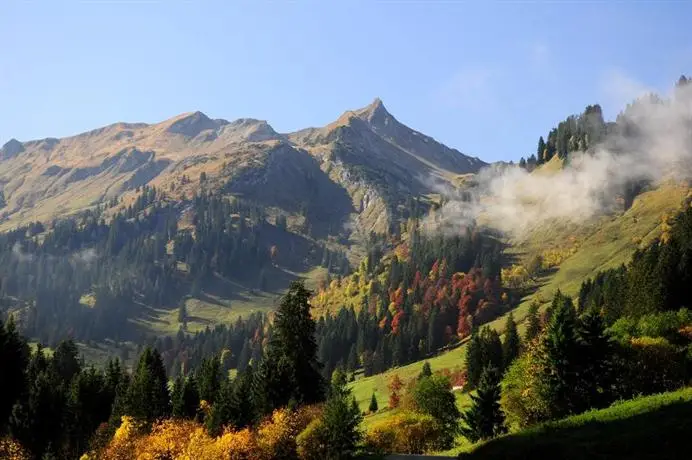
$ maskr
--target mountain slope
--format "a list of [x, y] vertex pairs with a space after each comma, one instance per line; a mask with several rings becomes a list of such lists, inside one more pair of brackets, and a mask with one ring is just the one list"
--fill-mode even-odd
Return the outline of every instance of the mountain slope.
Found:
[[[401, 124], [377, 100], [370, 106], [346, 113], [329, 125], [288, 134], [277, 133], [267, 122], [253, 119], [225, 120], [211, 118], [200, 112], [186, 113], [158, 123], [118, 123], [66, 138], [7, 142], [0, 151], [1, 231], [32, 224], [7, 237], [0, 254], [10, 264], [23, 264], [20, 271], [9, 269], [6, 276], [22, 278], [24, 272], [48, 273], [42, 265], [81, 260], [81, 251], [88, 251], [100, 265], [99, 273], [91, 273], [88, 266], [77, 266], [60, 284], [71, 293], [52, 294], [36, 300], [28, 284], [7, 284], [8, 308], [18, 313], [40, 333], [49, 328], [48, 341], [64, 333], [69, 311], [84, 325], [79, 338], [109, 336], [105, 311], [117, 305], [119, 324], [129, 330], [115, 333], [122, 338], [145, 334], [173, 334], [181, 325], [179, 309], [187, 309], [186, 322], [189, 332], [273, 307], [277, 295], [297, 276], [313, 282], [327, 270], [344, 275], [350, 262], [358, 264], [369, 232], [399, 231], [399, 224], [408, 217], [410, 204], [418, 200], [423, 211], [436, 181], [451, 181], [460, 174], [474, 172], [484, 165]], [[42, 277], [38, 282], [47, 293], [59, 288], [54, 282]], [[58, 299], [58, 305], [44, 307], [48, 298]]]

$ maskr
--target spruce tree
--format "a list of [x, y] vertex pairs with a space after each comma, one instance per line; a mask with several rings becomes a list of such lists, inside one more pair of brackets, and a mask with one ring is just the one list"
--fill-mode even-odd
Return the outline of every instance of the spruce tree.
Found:
[[548, 400], [554, 417], [559, 418], [572, 413], [575, 408], [575, 396], [574, 391], [578, 384], [579, 348], [577, 333], [576, 314], [570, 298], [564, 296], [558, 291], [553, 301], [550, 320], [546, 327], [545, 338], [543, 344], [544, 350], [542, 362], [543, 372], [546, 384]]
[[147, 346], [141, 355], [128, 390], [125, 415], [130, 415], [150, 423], [159, 418], [169, 416], [171, 409], [166, 372], [160, 355], [158, 351]]
[[526, 329], [524, 338], [524, 342], [527, 344], [531, 343], [540, 333], [541, 329], [541, 325], [540, 318], [538, 313], [539, 309], [539, 305], [535, 301], [530, 304], [527, 316], [526, 317]]
[[418, 376], [418, 380], [428, 377], [432, 376], [432, 370], [430, 364], [426, 361], [423, 365], [420, 373]]
[[492, 367], [502, 371], [503, 367], [503, 349], [501, 340], [498, 332], [487, 326], [482, 329], [480, 334], [481, 344], [481, 357], [482, 367]]
[[480, 337], [476, 330], [474, 329], [466, 351], [465, 365], [467, 376], [466, 390], [470, 390], [475, 389], [479, 382], [483, 371], [482, 350], [482, 345]]
[[579, 383], [575, 392], [581, 396], [576, 411], [580, 412], [592, 408], [600, 408], [608, 406], [612, 402], [614, 395], [613, 385], [614, 381], [613, 369], [614, 353], [614, 345], [606, 332], [603, 320], [597, 310], [592, 308], [583, 315], [579, 322], [578, 334], [579, 342]]
[[510, 312], [507, 319], [504, 333], [503, 352], [503, 363], [504, 369], [507, 369], [512, 362], [519, 356], [521, 347], [521, 342], [513, 316], [514, 315]]
[[17, 332], [12, 319], [7, 324], [3, 324], [0, 320], [0, 371], [3, 375], [0, 379], [0, 433], [4, 433], [13, 405], [23, 392], [26, 386], [26, 381], [25, 370], [28, 364], [29, 356], [29, 348], [24, 339]]
[[199, 391], [200, 400], [204, 400], [213, 405], [220, 389], [223, 378], [221, 371], [221, 366], [220, 359], [216, 356], [209, 358], [205, 358], [202, 362], [201, 366], [197, 375], [197, 383]]
[[378, 411], [378, 403], [375, 394], [373, 393], [371, 397], [370, 403], [368, 409], [368, 410], [370, 413], [374, 413]]
[[290, 401], [300, 404], [308, 404], [325, 400], [325, 386], [321, 371], [322, 366], [317, 359], [317, 346], [315, 338], [315, 322], [311, 316], [309, 300], [311, 292], [305, 288], [303, 282], [293, 282], [281, 302], [276, 312], [272, 332], [272, 336], [264, 362], [260, 366], [258, 377], [254, 379], [256, 386], [264, 395], [256, 395], [263, 401], [260, 407], [267, 412], [285, 405]]
[[323, 458], [336, 460], [349, 459], [355, 456], [357, 446], [363, 436], [359, 428], [362, 419], [362, 415], [352, 395], [350, 390], [342, 379], [336, 379], [329, 389], [329, 396], [324, 406], [319, 436], [321, 443], [324, 447]]
[[472, 403], [470, 408], [462, 414], [462, 420], [465, 425], [461, 429], [462, 434], [471, 442], [493, 438], [507, 431], [504, 414], [501, 409], [500, 402], [501, 393], [499, 373], [497, 369], [485, 368], [478, 387], [477, 394], [471, 396]]
[[74, 376], [80, 372], [81, 368], [81, 364], [77, 347], [74, 341], [70, 340], [66, 340], [59, 343], [54, 352], [51, 362], [53, 370], [65, 384], [69, 384]]

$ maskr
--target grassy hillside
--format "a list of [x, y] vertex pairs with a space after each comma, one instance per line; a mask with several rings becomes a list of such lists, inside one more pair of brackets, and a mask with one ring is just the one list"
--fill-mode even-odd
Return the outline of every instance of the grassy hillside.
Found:
[[636, 399], [616, 404], [606, 409], [592, 411], [502, 437], [481, 445], [459, 456], [464, 459], [506, 459], [549, 458], [571, 460], [608, 458], [613, 459], [676, 459], [689, 458], [690, 434], [692, 430], [692, 388]]
[[[581, 283], [601, 270], [617, 266], [628, 261], [637, 247], [659, 236], [664, 228], [663, 217], [679, 209], [689, 193], [689, 187], [667, 184], [656, 189], [642, 194], [636, 198], [632, 207], [624, 213], [607, 217], [582, 225], [551, 226], [534, 232], [528, 240], [513, 243], [508, 250], [514, 263], [526, 263], [531, 256], [549, 251], [564, 254], [564, 259], [539, 280], [537, 288], [534, 293], [524, 298], [514, 312], [515, 319], [519, 322], [520, 332], [524, 333], [522, 323], [531, 302], [548, 303], [558, 288], [568, 295], [574, 296], [578, 293]], [[388, 396], [387, 384], [392, 375], [397, 374], [404, 380], [420, 373], [423, 360], [381, 374], [357, 379], [352, 385], [353, 392], [362, 410], [366, 410], [374, 391], [380, 408], [386, 408]], [[433, 370], [452, 369], [464, 366], [465, 343], [458, 347], [428, 359]], [[365, 425], [392, 415], [387, 411], [365, 417]], [[506, 316], [488, 324], [499, 331], [504, 327]], [[463, 407], [466, 397], [458, 396], [457, 402]]]

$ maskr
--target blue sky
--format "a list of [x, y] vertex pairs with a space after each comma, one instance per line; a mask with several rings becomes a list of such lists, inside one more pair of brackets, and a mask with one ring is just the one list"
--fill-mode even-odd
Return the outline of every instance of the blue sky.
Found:
[[6, 0], [0, 6], [0, 144], [13, 137], [20, 140], [71, 135], [118, 121], [156, 122], [186, 111], [200, 110], [212, 117], [231, 119], [248, 116], [267, 120], [278, 132], [323, 125], [337, 118], [343, 110], [362, 107], [378, 96], [399, 120], [461, 151], [489, 161], [516, 159], [535, 150], [537, 138], [570, 113], [580, 112], [586, 104], [599, 102], [613, 118], [624, 103], [643, 88], [665, 90], [683, 73], [692, 74], [692, 2], [568, 2], [350, 1], [230, 2], [192, 1], [26, 1]]

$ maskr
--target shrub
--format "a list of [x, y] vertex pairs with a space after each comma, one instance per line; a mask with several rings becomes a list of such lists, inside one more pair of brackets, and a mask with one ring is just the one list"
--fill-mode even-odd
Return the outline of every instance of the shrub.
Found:
[[13, 439], [9, 438], [2, 438], [0, 441], [0, 458], [10, 460], [27, 460], [30, 458], [28, 454], [24, 449], [18, 442]]
[[439, 439], [442, 448], [450, 448], [453, 443], [454, 437], [458, 429], [458, 421], [460, 417], [460, 413], [456, 405], [455, 397], [451, 390], [451, 386], [447, 377], [440, 375], [430, 376], [420, 379], [412, 390], [412, 399], [416, 411], [434, 417], [444, 429], [445, 436]]
[[621, 348], [618, 363], [618, 393], [621, 398], [627, 398], [638, 395], [647, 395], [677, 389], [685, 383], [685, 361], [684, 352], [680, 351], [664, 338], [641, 337], [631, 339], [628, 345]]
[[304, 460], [322, 460], [327, 456], [326, 447], [323, 442], [324, 438], [324, 426], [321, 419], [315, 419], [299, 434], [296, 441], [297, 445], [297, 451], [300, 458]]
[[440, 440], [445, 438], [445, 431], [443, 426], [433, 417], [429, 415], [419, 414], [406, 411], [398, 414], [391, 419], [381, 422], [374, 426], [367, 432], [365, 441], [366, 447], [377, 453], [421, 454], [431, 451], [440, 449]]

